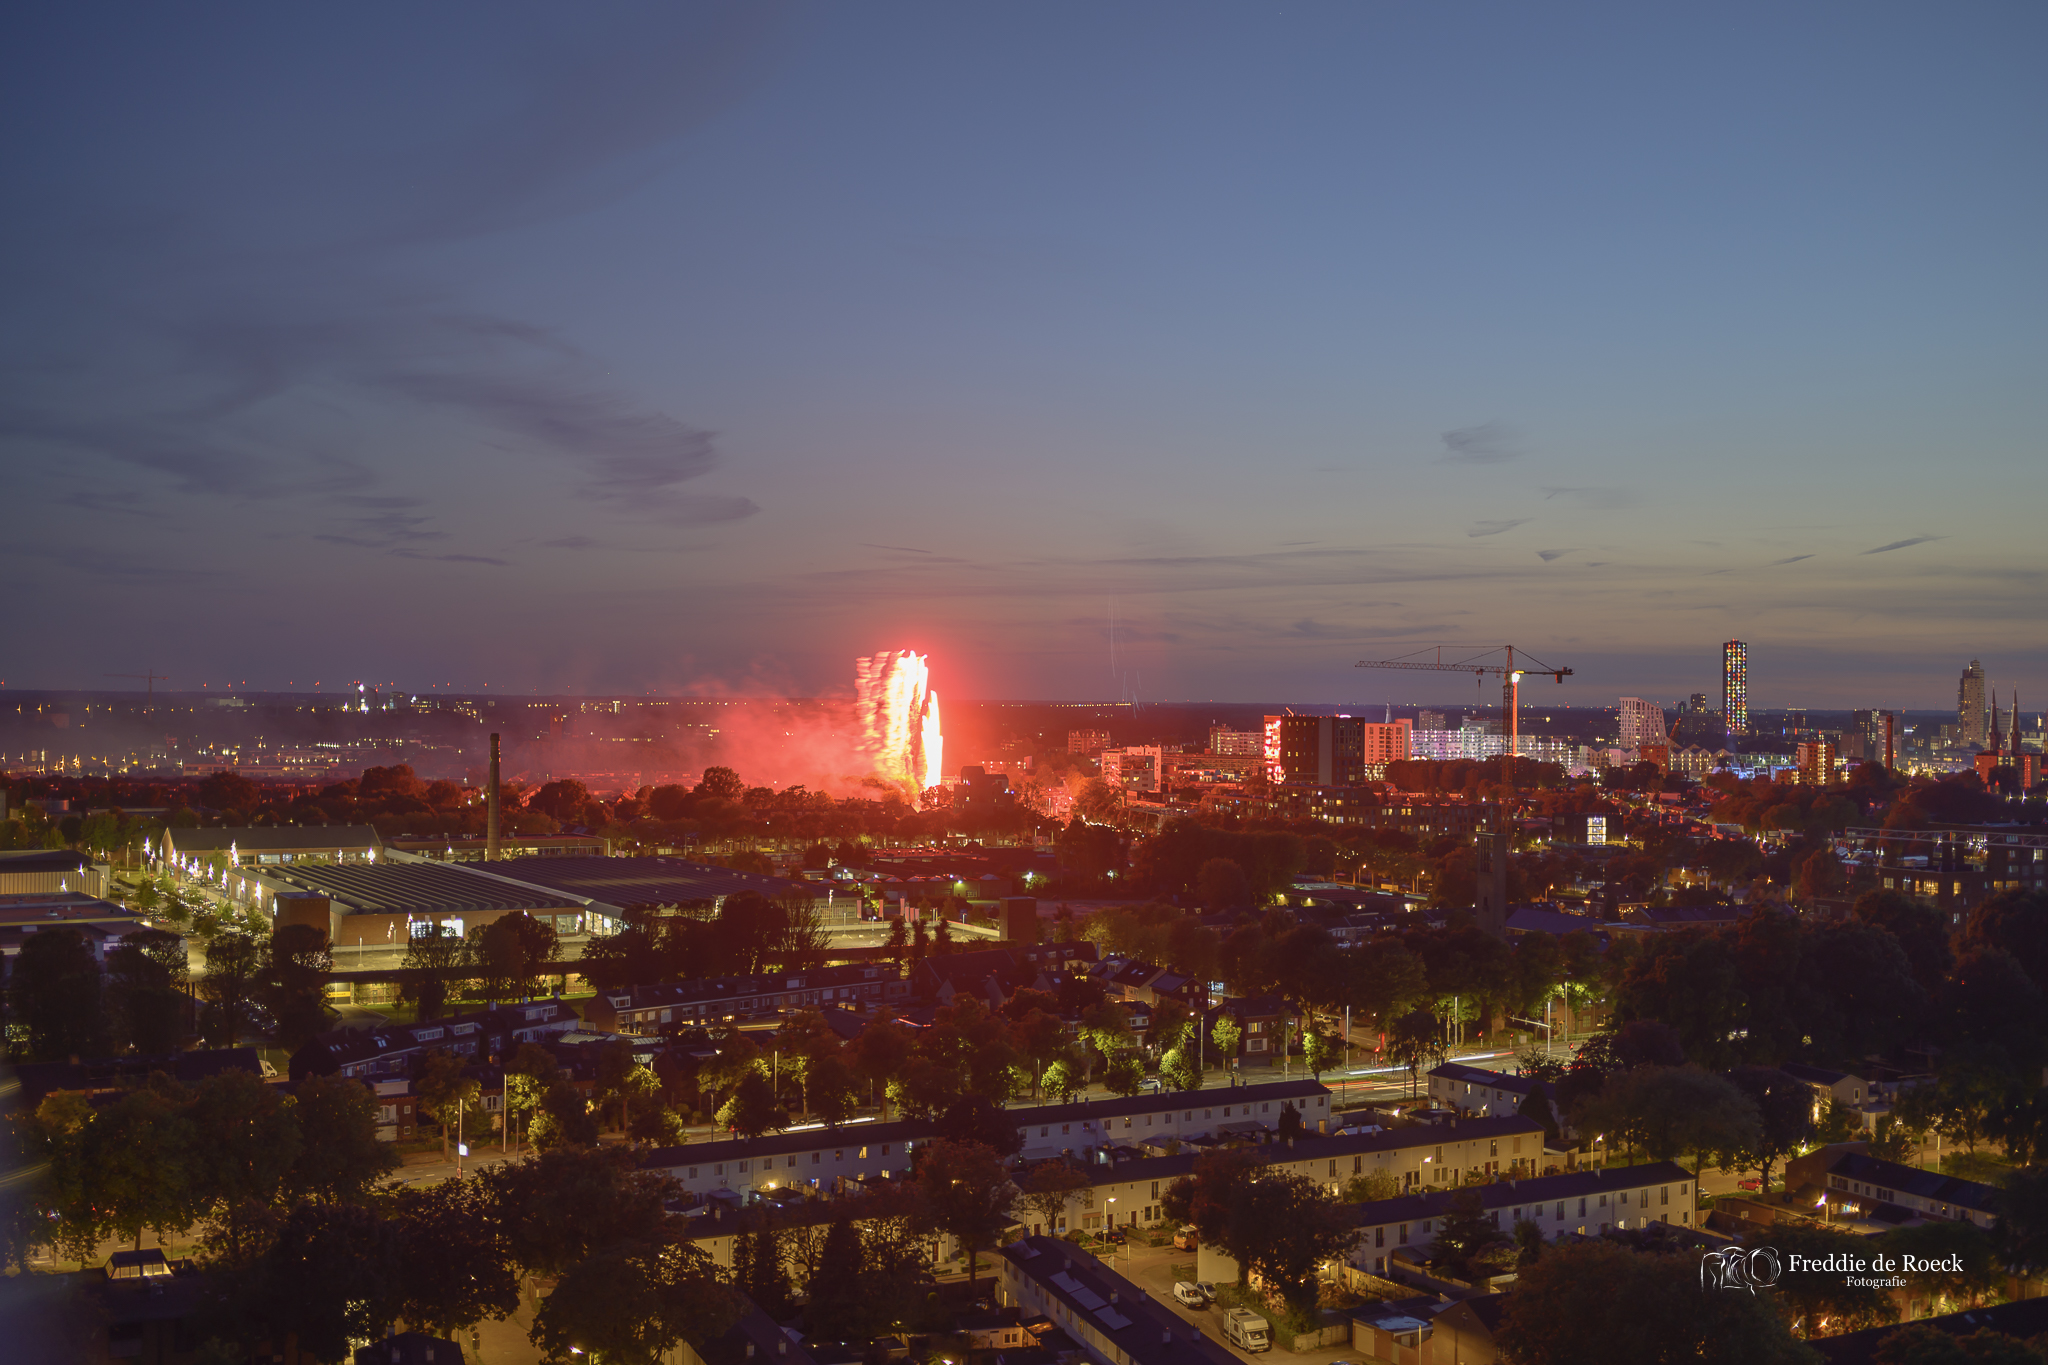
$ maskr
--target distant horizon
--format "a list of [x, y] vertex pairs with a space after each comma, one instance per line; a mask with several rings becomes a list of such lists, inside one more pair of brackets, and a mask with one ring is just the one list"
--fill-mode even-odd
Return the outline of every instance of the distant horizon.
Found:
[[[1383, 707], [1470, 712], [1499, 712], [1502, 706], [1440, 700], [1348, 702], [1261, 699], [1171, 698], [1133, 702], [1127, 700], [1012, 697], [942, 697], [942, 706], [1037, 706], [1082, 709], [1223, 706], [1238, 708], [1311, 708], [1338, 711], [1368, 719], [1370, 710]], [[678, 701], [714, 705], [767, 705], [783, 703], [843, 703], [853, 700], [849, 694], [708, 696], [685, 693], [653, 693], [586, 691], [531, 692], [441, 691], [422, 693], [400, 689], [408, 697], [480, 701], [512, 699], [534, 702], [606, 700], [611, 701]], [[180, 691], [159, 690], [153, 694], [158, 702], [179, 698], [211, 700], [222, 697], [284, 698], [353, 696], [353, 691], [224, 688], [216, 690]], [[1954, 716], [1956, 707], [1815, 706], [1795, 704], [1749, 707], [1752, 715], [1780, 714], [1795, 710], [1816, 714], [1847, 714], [1861, 709], [1888, 710], [1903, 716]], [[0, 698], [73, 696], [146, 701], [144, 693], [77, 687], [34, 688], [0, 687]], [[1547, 706], [1525, 700], [1521, 709], [1524, 716], [1549, 710], [1613, 710], [1616, 703], [1554, 703]], [[1676, 703], [1666, 704], [1653, 696], [1641, 698], [1674, 710]]]

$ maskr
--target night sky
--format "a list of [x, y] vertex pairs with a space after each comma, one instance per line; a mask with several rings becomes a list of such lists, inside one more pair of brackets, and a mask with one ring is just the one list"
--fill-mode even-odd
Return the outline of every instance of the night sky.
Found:
[[12, 5], [0, 23], [0, 446], [7, 687], [119, 686], [100, 675], [155, 667], [180, 688], [394, 682], [407, 689], [847, 691], [855, 653], [928, 649], [942, 697], [1469, 701], [1471, 681], [1355, 672], [1350, 663], [1436, 643], [1513, 644], [1576, 670], [1572, 701], [1717, 692], [1720, 641], [1751, 641], [1752, 706], [1945, 705], [1969, 656], [2048, 702], [2043, 639], [2048, 8], [2015, 4], [1172, 4]]

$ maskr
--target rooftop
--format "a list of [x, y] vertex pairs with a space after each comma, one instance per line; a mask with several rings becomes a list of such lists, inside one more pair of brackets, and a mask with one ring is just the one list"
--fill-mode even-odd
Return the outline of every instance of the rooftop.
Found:
[[579, 903], [539, 888], [522, 888], [469, 869], [466, 865], [445, 863], [364, 863], [360, 864], [295, 864], [262, 870], [265, 876], [329, 895], [331, 899], [358, 913], [407, 914], [455, 914], [536, 909], [580, 909]]

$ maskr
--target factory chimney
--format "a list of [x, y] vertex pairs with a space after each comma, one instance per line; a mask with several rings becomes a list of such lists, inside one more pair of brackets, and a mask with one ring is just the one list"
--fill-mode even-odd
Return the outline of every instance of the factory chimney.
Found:
[[500, 831], [500, 735], [494, 732], [490, 737], [490, 750], [486, 797], [487, 804], [486, 861], [496, 861], [499, 857]]

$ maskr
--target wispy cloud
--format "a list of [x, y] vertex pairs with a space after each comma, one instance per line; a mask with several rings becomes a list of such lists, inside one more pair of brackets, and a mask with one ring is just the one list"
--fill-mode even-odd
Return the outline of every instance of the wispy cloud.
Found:
[[1528, 522], [1532, 518], [1515, 518], [1509, 519], [1476, 521], [1467, 533], [1468, 537], [1477, 538], [1502, 534]]
[[1546, 563], [1554, 561], [1568, 554], [1576, 552], [1576, 547], [1572, 548], [1537, 550], [1538, 557]]
[[1815, 557], [1812, 553], [1791, 556], [1770, 562], [1766, 567], [1775, 567], [1787, 565], [1803, 561]]
[[1872, 555], [1885, 553], [1945, 538], [1941, 536], [1923, 535], [1892, 542], [1860, 553], [1864, 555]]
[[1436, 458], [1436, 462], [1481, 465], [1504, 463], [1518, 457], [1521, 453], [1515, 443], [1515, 432], [1496, 421], [1448, 431], [1441, 434], [1442, 449]]
[[428, 554], [405, 548], [390, 551], [391, 556], [411, 559], [461, 563], [473, 563], [504, 567], [511, 567], [510, 561], [488, 556], [458, 553]]

